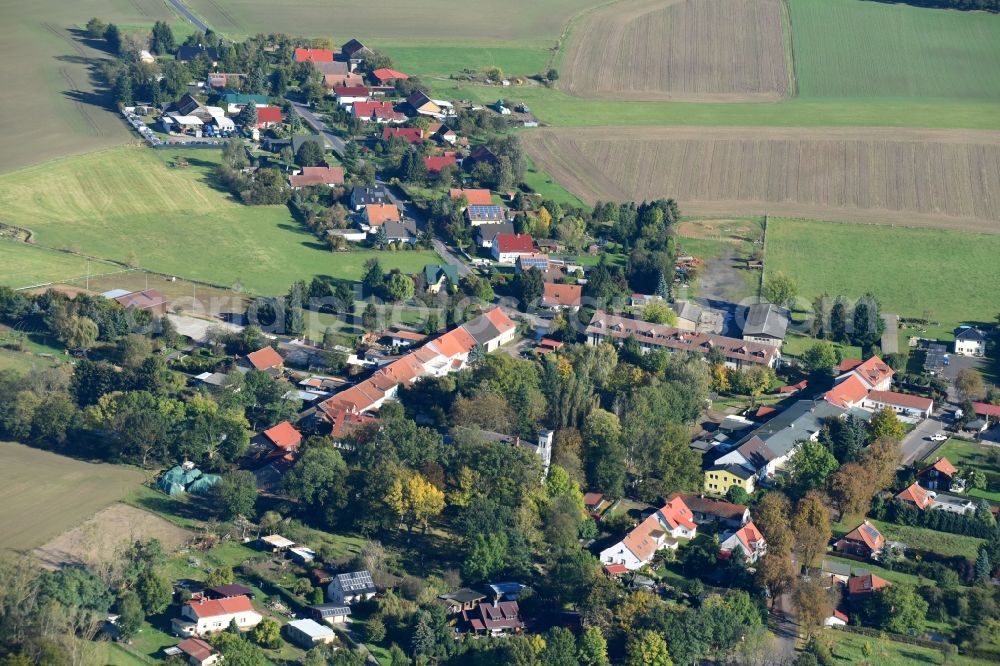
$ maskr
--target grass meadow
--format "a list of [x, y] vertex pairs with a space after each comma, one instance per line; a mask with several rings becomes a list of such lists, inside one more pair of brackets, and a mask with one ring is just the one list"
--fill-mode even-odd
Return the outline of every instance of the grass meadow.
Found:
[[77, 255], [10, 240], [0, 239], [0, 284], [17, 288], [21, 288], [83, 276], [89, 272], [93, 274], [113, 272], [121, 270], [120, 266], [100, 261], [92, 261]]
[[959, 100], [1000, 100], [1000, 15], [977, 12], [932, 9], [864, 0], [790, 0], [793, 52], [799, 94], [804, 98], [949, 98]]
[[[306, 233], [285, 206], [243, 206], [213, 184], [213, 169], [220, 155], [212, 150], [172, 151], [123, 146], [84, 157], [71, 157], [0, 176], [0, 205], [6, 222], [34, 230], [36, 244], [129, 263], [155, 271], [227, 286], [238, 285], [252, 293], [284, 293], [293, 281], [318, 275], [341, 279], [359, 279], [365, 259], [377, 255], [384, 267], [413, 272], [440, 260], [435, 252], [423, 251], [330, 253], [312, 234]], [[28, 259], [17, 258], [22, 282], [67, 271], [80, 276], [79, 263], [51, 269], [42, 264], [34, 276], [38, 249], [22, 248]], [[181, 154], [191, 163], [186, 169], [170, 165]], [[5, 243], [3, 252], [13, 251]]]
[[[889, 541], [898, 541], [906, 544], [908, 548], [931, 551], [945, 557], [962, 556], [972, 561], [976, 559], [979, 546], [985, 541], [979, 538], [939, 531], [927, 528], [903, 525], [868, 519]], [[859, 517], [847, 516], [840, 521], [832, 524], [833, 535], [839, 537], [856, 528], [863, 520]]]
[[[828, 629], [823, 631], [822, 636], [830, 645], [835, 664], [877, 664], [881, 666], [912, 666], [949, 664], [951, 666], [985, 666], [994, 662], [961, 655], [951, 655], [946, 659], [941, 651], [894, 641], [889, 638], [869, 637]], [[866, 656], [864, 647], [867, 642], [871, 648], [870, 656]]]
[[1, 442], [0, 448], [3, 464], [0, 468], [0, 534], [4, 535], [3, 548], [21, 552], [27, 551], [80, 524], [104, 507], [122, 498], [143, 481], [143, 474], [139, 470], [108, 464], [92, 464], [10, 442]]
[[1000, 311], [1000, 272], [992, 270], [1000, 253], [1000, 236], [928, 229], [770, 218], [766, 237], [765, 265], [768, 275], [782, 270], [796, 280], [800, 297], [808, 299], [825, 292], [833, 296], [842, 294], [855, 299], [870, 290], [881, 303], [884, 311], [912, 317], [923, 317], [940, 322], [942, 328], [949, 329], [962, 322], [990, 319]]

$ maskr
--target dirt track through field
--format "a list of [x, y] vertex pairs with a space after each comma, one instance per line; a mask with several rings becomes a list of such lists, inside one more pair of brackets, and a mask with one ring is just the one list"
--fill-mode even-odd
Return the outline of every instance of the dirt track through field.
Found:
[[724, 215], [773, 215], [957, 229], [1000, 234], [1000, 132], [899, 129], [782, 129], [714, 127], [667, 127], [663, 128], [627, 128], [545, 129], [525, 135], [525, 145], [532, 159], [562, 185], [587, 202], [602, 200], [641, 200], [662, 197], [676, 197], [685, 214]]
[[573, 27], [561, 68], [560, 87], [569, 93], [586, 97], [656, 100], [722, 101], [772, 100], [787, 96], [789, 87], [786, 47], [787, 24], [782, 0], [623, 0], [583, 15]]

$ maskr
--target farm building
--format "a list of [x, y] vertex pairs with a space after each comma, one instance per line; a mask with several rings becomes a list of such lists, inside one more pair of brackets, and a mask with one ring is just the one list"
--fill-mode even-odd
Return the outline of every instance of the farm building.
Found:
[[306, 618], [289, 622], [286, 626], [286, 630], [289, 640], [304, 649], [308, 650], [318, 645], [323, 645], [333, 642], [337, 636], [329, 626], [317, 623], [315, 620]]

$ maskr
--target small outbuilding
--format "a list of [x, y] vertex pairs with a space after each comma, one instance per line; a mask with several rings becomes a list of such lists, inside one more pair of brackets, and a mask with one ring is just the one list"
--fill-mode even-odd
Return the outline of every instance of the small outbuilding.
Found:
[[290, 622], [286, 625], [287, 638], [292, 642], [307, 650], [311, 649], [316, 646], [331, 643], [337, 638], [334, 632], [329, 626], [320, 624], [312, 619], [303, 619]]

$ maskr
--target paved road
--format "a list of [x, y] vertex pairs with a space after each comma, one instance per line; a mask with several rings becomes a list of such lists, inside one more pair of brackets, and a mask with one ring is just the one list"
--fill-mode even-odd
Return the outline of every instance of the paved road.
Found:
[[292, 101], [291, 103], [293, 108], [304, 121], [309, 126], [315, 131], [323, 136], [337, 156], [343, 158], [346, 152], [346, 142], [330, 130], [327, 126], [307, 105], [300, 102]]
[[170, 4], [177, 11], [185, 18], [189, 21], [199, 30], [204, 33], [209, 31], [210, 27], [195, 15], [179, 0], [168, 0]]
[[453, 253], [441, 240], [434, 238], [432, 244], [437, 253], [449, 264], [455, 267], [460, 277], [468, 275], [473, 272], [468, 265]]
[[924, 458], [938, 443], [929, 440], [929, 436], [944, 431], [946, 424], [937, 416], [933, 416], [923, 421], [906, 436], [901, 443], [902, 463], [907, 465]]

